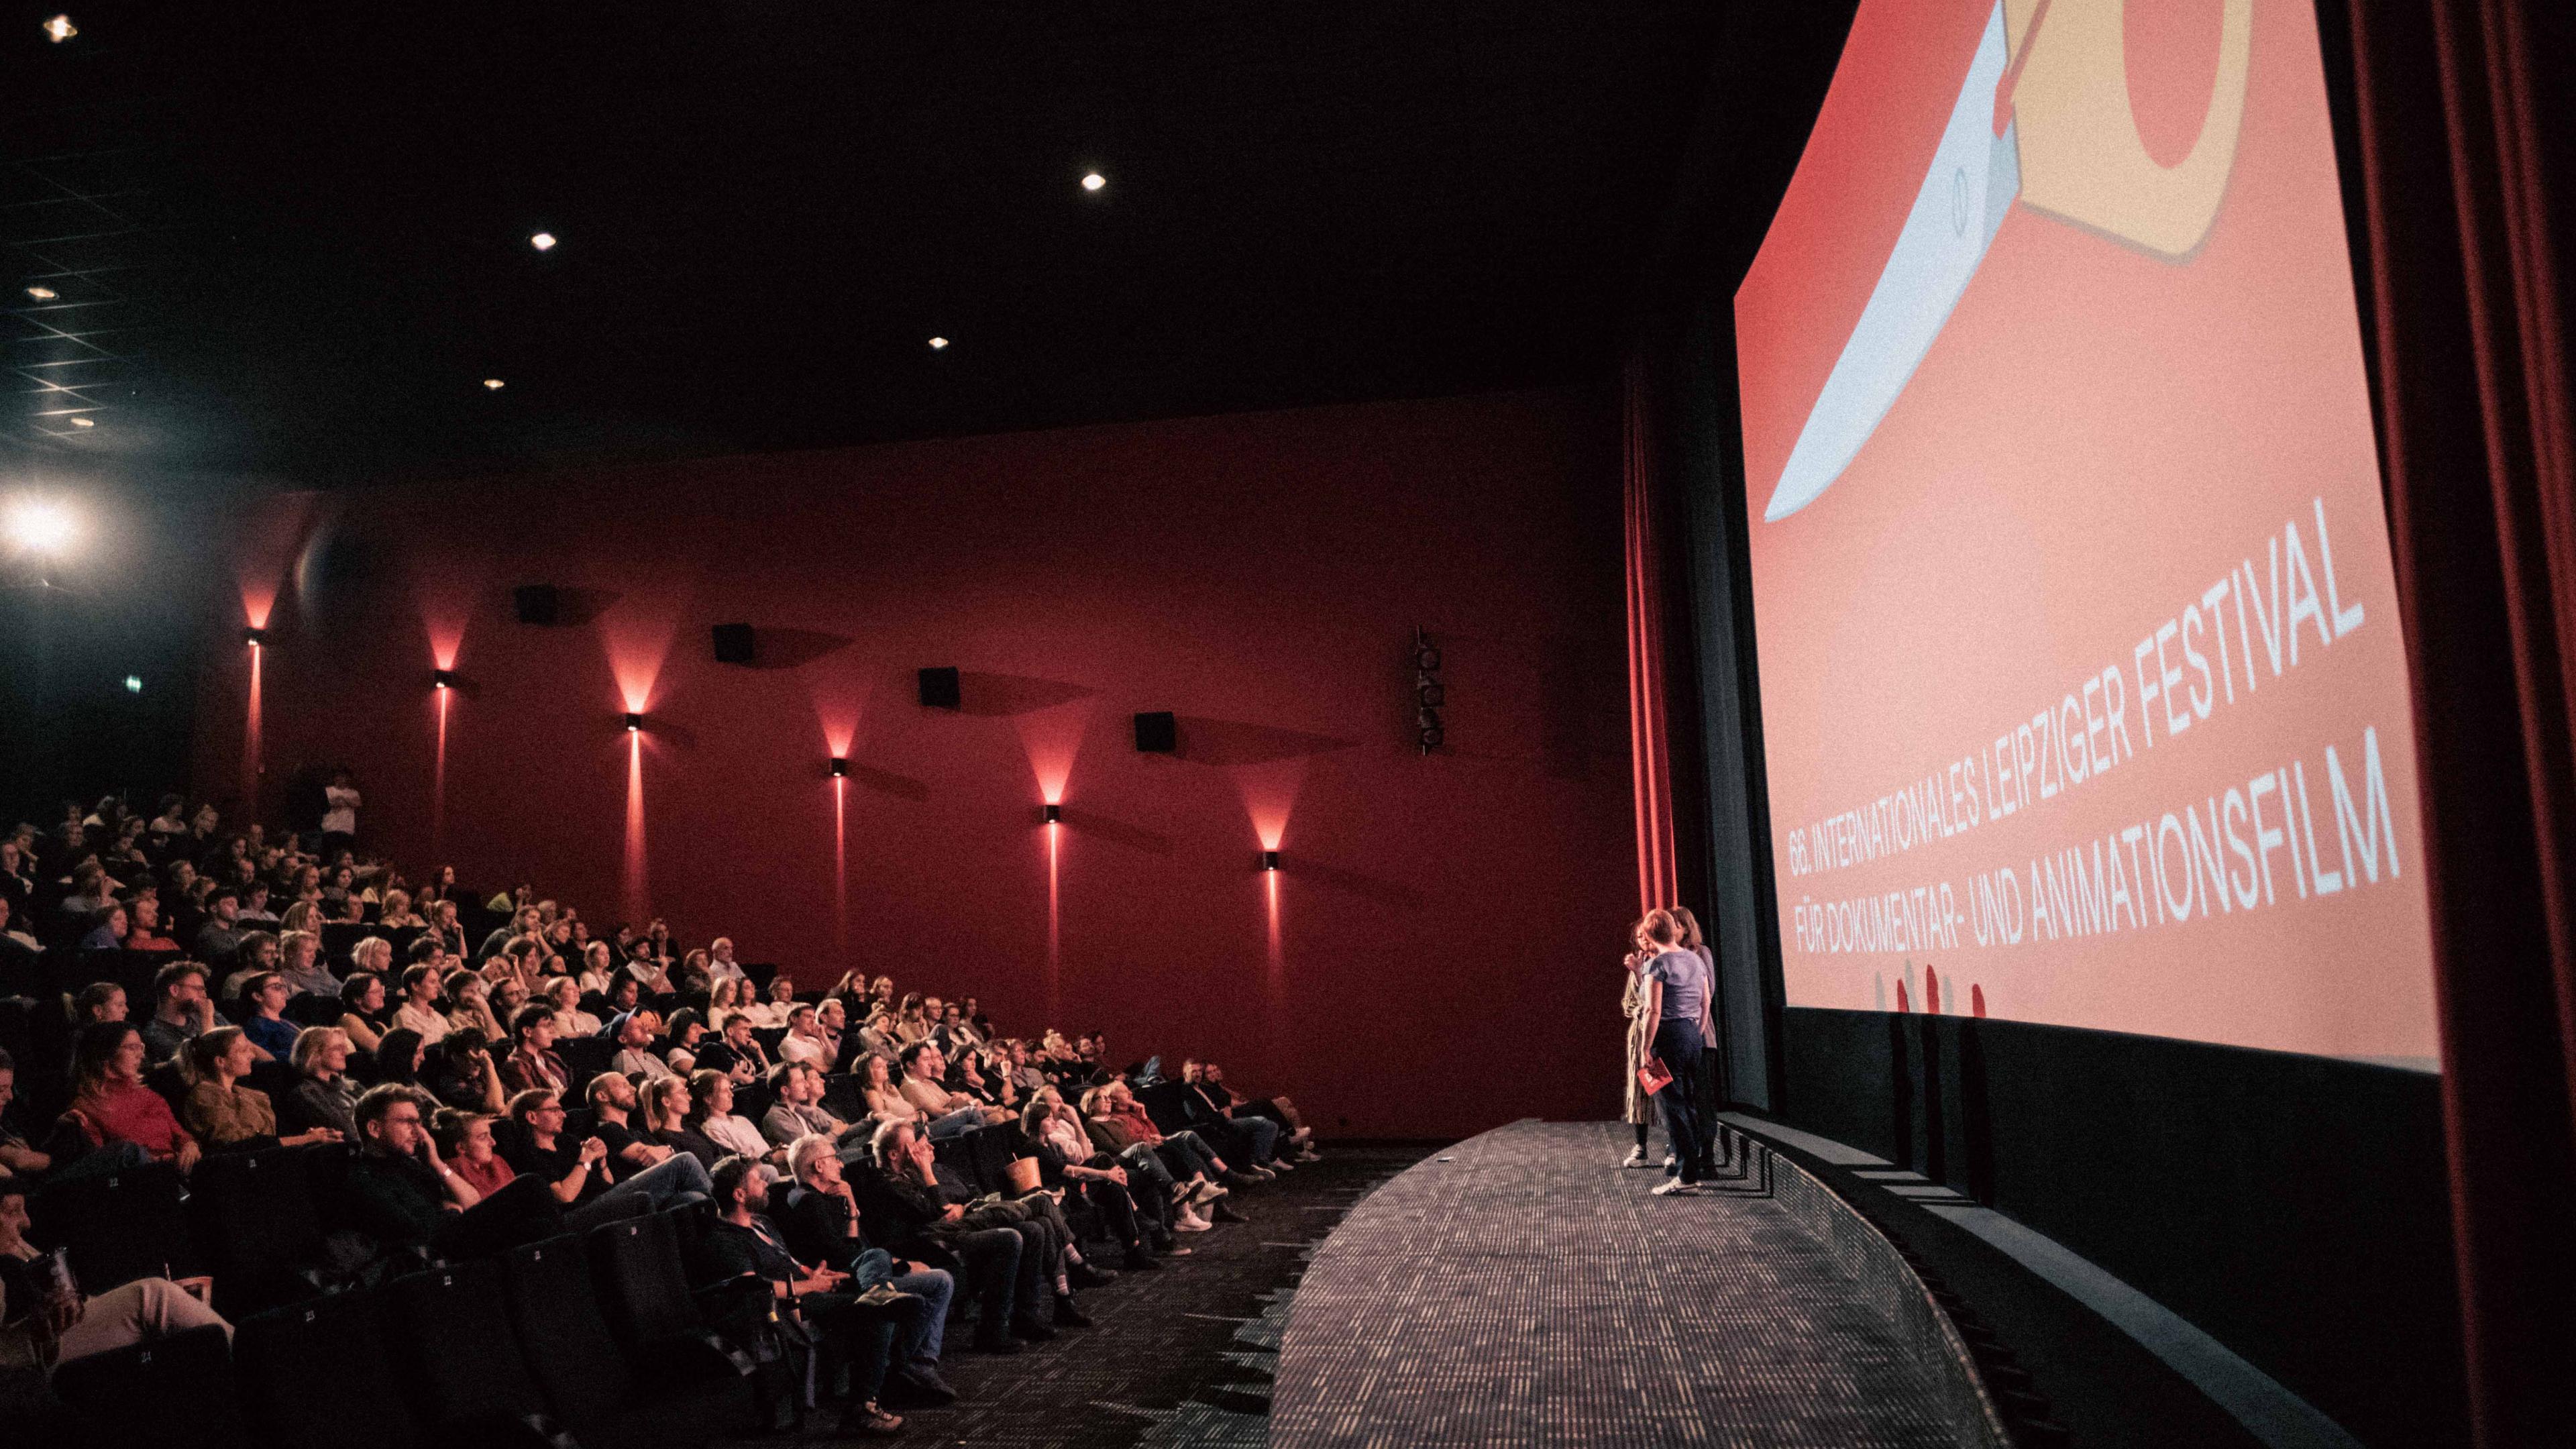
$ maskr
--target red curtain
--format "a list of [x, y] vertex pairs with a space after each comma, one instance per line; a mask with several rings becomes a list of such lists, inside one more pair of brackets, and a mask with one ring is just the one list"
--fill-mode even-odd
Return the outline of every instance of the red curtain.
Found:
[[1623, 475], [1629, 702], [1641, 912], [1677, 903], [1677, 884], [1665, 689], [1663, 603], [1657, 516], [1657, 484], [1649, 378], [1643, 361], [1631, 358], [1623, 372]]
[[2406, 609], [2423, 785], [2455, 1230], [2475, 1440], [2492, 1448], [2576, 1442], [2566, 1399], [2576, 1384], [2576, 730], [2576, 432], [2572, 434], [2562, 264], [2548, 171], [2568, 158], [2561, 100], [2576, 68], [2565, 0], [2348, 0], [2363, 188], [2365, 294], [2370, 304], [2377, 409], [2400, 591]]

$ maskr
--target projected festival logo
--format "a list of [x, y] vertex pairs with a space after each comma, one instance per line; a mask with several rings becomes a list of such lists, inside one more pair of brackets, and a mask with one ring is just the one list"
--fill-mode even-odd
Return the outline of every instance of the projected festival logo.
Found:
[[2304, 0], [1874, 0], [1864, 5], [1791, 189], [1736, 300], [1757, 629], [1785, 974], [1793, 1005], [1964, 1012], [2422, 1064], [2434, 1055], [2409, 706], [2314, 18]]

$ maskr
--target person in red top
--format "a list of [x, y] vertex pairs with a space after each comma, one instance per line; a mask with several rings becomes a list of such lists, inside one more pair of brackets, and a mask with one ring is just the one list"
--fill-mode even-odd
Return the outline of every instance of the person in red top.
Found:
[[178, 1123], [167, 1102], [141, 1082], [146, 1050], [139, 1032], [123, 1022], [100, 1022], [85, 1027], [76, 1042], [73, 1073], [75, 1097], [69, 1112], [93, 1147], [132, 1142], [155, 1160], [173, 1161], [182, 1173], [192, 1170], [202, 1153], [198, 1142]]
[[432, 1136], [451, 1170], [484, 1200], [489, 1200], [516, 1177], [515, 1171], [495, 1150], [490, 1116], [445, 1107], [434, 1114]]

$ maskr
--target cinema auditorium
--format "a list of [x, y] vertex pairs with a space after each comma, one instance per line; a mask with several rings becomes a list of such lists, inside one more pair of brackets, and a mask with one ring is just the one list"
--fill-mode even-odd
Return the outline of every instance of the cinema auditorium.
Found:
[[1061, 0], [338, 3], [0, 4], [0, 1444], [15, 1449], [729, 1449], [869, 1442], [1035, 1449], [2544, 1449], [2576, 1436], [2576, 618], [2576, 10], [2559, 0]]

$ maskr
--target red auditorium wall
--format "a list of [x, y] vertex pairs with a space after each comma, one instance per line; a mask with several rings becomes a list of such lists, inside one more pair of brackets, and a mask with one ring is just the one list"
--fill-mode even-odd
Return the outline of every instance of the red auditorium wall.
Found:
[[[912, 987], [978, 994], [1003, 1029], [1108, 1026], [1115, 1058], [1205, 1051], [1254, 1089], [1290, 1091], [1328, 1135], [1461, 1135], [1526, 1115], [1610, 1116], [1620, 1071], [1615, 944], [1634, 903], [1622, 671], [1616, 426], [1604, 398], [1538, 391], [281, 497], [245, 523], [201, 693], [197, 781], [206, 794], [234, 794], [244, 771], [252, 653], [239, 629], [261, 621], [258, 754], [270, 813], [298, 766], [346, 762], [363, 787], [362, 834], [414, 873], [443, 860], [481, 888], [527, 879], [603, 924], [649, 908], [692, 943], [721, 932], [816, 987], [853, 965]], [[1413, 748], [1411, 629], [1420, 623], [1442, 647], [1448, 746], [1427, 758]], [[516, 622], [512, 587], [558, 584], [565, 618], [552, 629]], [[759, 631], [759, 667], [715, 663], [709, 626], [734, 621]], [[1177, 755], [1139, 754], [1130, 715], [1154, 709], [1180, 716]], [[915, 671], [950, 664], [963, 671], [961, 710], [923, 708]], [[1275, 877], [1255, 868], [1265, 844], [1283, 852]]]

